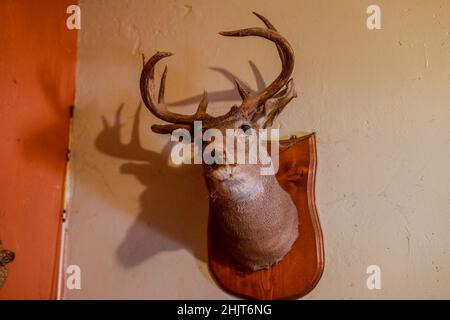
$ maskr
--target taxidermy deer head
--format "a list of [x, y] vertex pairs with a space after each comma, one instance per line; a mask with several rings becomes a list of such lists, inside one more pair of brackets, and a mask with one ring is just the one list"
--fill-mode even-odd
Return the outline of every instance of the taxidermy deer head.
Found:
[[[298, 216], [296, 207], [287, 192], [281, 188], [274, 175], [261, 175], [261, 162], [251, 164], [240, 164], [214, 163], [210, 165], [204, 165], [206, 181], [213, 211], [220, 225], [221, 237], [226, 251], [242, 268], [253, 271], [269, 267], [281, 259], [288, 253], [298, 236]], [[270, 85], [260, 92], [253, 93], [248, 86], [236, 79], [237, 89], [242, 99], [240, 106], [233, 106], [225, 115], [214, 117], [207, 113], [207, 95], [205, 91], [196, 112], [192, 115], [177, 114], [168, 110], [164, 103], [164, 92], [167, 67], [162, 74], [158, 95], [154, 91], [154, 69], [158, 61], [173, 54], [166, 52], [158, 52], [144, 63], [140, 81], [140, 88], [143, 101], [148, 110], [161, 119], [171, 124], [153, 125], [152, 129], [155, 133], [166, 134], [182, 128], [192, 132], [195, 121], [201, 121], [203, 130], [214, 128], [224, 132], [228, 129], [240, 129], [244, 132], [270, 127], [275, 119], [292, 99], [296, 97], [293, 81], [290, 77], [294, 66], [294, 55], [291, 46], [266, 18], [258, 14], [254, 13], [268, 28], [257, 27], [219, 33], [224, 36], [238, 37], [255, 36], [264, 38], [276, 44], [282, 67], [281, 73]], [[250, 152], [246, 147], [245, 152]]]

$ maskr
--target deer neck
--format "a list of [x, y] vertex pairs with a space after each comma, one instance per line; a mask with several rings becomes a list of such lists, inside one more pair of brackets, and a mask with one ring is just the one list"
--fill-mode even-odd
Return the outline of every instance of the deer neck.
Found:
[[214, 212], [220, 227], [220, 236], [223, 241], [226, 250], [235, 261], [246, 269], [256, 270], [268, 267], [280, 260], [287, 253], [298, 236], [298, 217], [297, 210], [289, 194], [283, 190], [274, 176], [263, 176], [258, 174], [222, 180], [212, 179], [207, 179]]

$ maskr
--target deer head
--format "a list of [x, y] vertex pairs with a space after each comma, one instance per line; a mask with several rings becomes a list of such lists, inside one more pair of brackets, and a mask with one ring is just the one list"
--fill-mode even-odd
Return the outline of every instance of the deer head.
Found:
[[[219, 222], [221, 235], [225, 249], [238, 264], [247, 269], [256, 270], [268, 267], [280, 260], [287, 253], [298, 236], [298, 217], [296, 208], [287, 192], [282, 189], [273, 175], [260, 175], [260, 168], [262, 164], [259, 162], [254, 164], [219, 164], [205, 165], [205, 175], [212, 205]], [[246, 84], [236, 79], [237, 89], [243, 101], [239, 106], [232, 106], [227, 114], [215, 117], [207, 113], [207, 94], [205, 90], [195, 113], [191, 115], [178, 114], [168, 110], [164, 102], [164, 91], [167, 72], [167, 66], [162, 75], [158, 94], [156, 95], [154, 83], [155, 65], [162, 59], [173, 54], [166, 52], [158, 52], [144, 63], [140, 81], [140, 88], [143, 101], [148, 110], [160, 119], [171, 124], [153, 125], [152, 129], [155, 133], [166, 134], [179, 129], [193, 130], [194, 122], [201, 121], [203, 130], [214, 128], [223, 132], [227, 129], [240, 129], [246, 133], [251, 129], [264, 129], [270, 127], [275, 119], [292, 99], [296, 97], [293, 81], [290, 77], [294, 66], [294, 56], [292, 48], [288, 42], [264, 16], [254, 13], [268, 28], [257, 27], [219, 33], [224, 36], [238, 37], [255, 36], [265, 38], [276, 44], [282, 67], [280, 74], [269, 86], [258, 92], [252, 92]], [[249, 152], [247, 147], [244, 152]]]

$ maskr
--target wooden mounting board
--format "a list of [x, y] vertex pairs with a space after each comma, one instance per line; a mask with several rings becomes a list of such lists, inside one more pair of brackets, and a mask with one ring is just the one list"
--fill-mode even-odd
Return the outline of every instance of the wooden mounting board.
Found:
[[209, 268], [218, 284], [226, 291], [237, 296], [250, 299], [295, 299], [304, 296], [314, 288], [320, 279], [324, 268], [324, 254], [322, 233], [315, 203], [316, 147], [315, 137], [314, 133], [303, 137], [291, 139], [281, 143], [280, 147], [279, 170], [276, 176], [280, 184], [291, 196], [298, 210], [299, 218], [299, 236], [290, 252], [277, 264], [267, 269], [245, 274], [235, 266], [222, 248], [214, 230], [218, 227], [213, 210], [210, 209], [208, 228], [208, 260]]

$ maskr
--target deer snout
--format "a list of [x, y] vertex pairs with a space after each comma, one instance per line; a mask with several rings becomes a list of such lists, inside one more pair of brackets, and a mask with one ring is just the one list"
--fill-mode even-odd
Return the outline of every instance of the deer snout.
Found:
[[224, 164], [220, 164], [213, 162], [215, 163], [211, 164], [211, 168], [214, 170], [220, 169], [221, 167], [225, 166]]
[[210, 155], [213, 161], [213, 162], [209, 165], [211, 169], [216, 170], [220, 169], [228, 165], [229, 164], [225, 164], [226, 162], [226, 148], [218, 144], [213, 144], [214, 148], [211, 152]]

